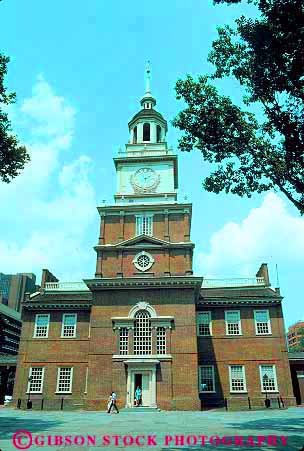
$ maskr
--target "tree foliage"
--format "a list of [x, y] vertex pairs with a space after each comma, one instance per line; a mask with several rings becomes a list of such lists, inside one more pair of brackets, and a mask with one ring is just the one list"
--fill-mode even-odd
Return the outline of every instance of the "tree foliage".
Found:
[[29, 156], [24, 146], [20, 146], [17, 137], [12, 134], [10, 121], [9, 121], [7, 113], [1, 109], [1, 105], [8, 105], [15, 102], [15, 93], [8, 94], [4, 84], [4, 79], [7, 72], [7, 65], [10, 59], [0, 53], [0, 178], [3, 181], [9, 183], [11, 179], [17, 176], [29, 160]]
[[[259, 16], [255, 19], [243, 17], [237, 18], [235, 27], [225, 26], [218, 28], [218, 38], [213, 42], [209, 60], [215, 68], [213, 75], [203, 75], [195, 79], [190, 76], [176, 83], [177, 98], [185, 101], [188, 106], [174, 118], [173, 125], [184, 132], [179, 142], [180, 150], [189, 151], [195, 148], [201, 151], [205, 160], [216, 165], [215, 170], [204, 180], [203, 185], [206, 190], [217, 193], [223, 191], [250, 197], [253, 192], [261, 192], [274, 188], [281, 190], [303, 215], [304, 211], [304, 117], [303, 113], [304, 83], [304, 0], [251, 0], [259, 9]], [[234, 104], [231, 99], [220, 94], [213, 84], [215, 80], [233, 76], [244, 89], [243, 107]], [[254, 114], [250, 106], [259, 104], [263, 112], [263, 120]], [[214, 0], [214, 3], [238, 3], [242, 0]]]

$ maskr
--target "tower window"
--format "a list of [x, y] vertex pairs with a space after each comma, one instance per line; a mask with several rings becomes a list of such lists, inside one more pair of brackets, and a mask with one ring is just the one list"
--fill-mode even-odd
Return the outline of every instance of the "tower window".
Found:
[[158, 124], [157, 127], [157, 142], [161, 142], [161, 128]]
[[136, 144], [137, 142], [137, 127], [138, 126], [134, 127], [133, 132], [133, 143]]
[[150, 124], [148, 123], [144, 123], [143, 126], [143, 141], [150, 141]]
[[153, 231], [152, 227], [153, 223], [153, 216], [151, 215], [147, 216], [143, 215], [143, 216], [138, 215], [137, 217], [136, 215], [136, 236], [143, 234], [151, 236], [153, 235]]

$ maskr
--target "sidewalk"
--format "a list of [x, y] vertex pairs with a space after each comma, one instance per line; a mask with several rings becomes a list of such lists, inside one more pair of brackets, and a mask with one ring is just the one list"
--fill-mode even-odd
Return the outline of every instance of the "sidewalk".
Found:
[[[263, 411], [227, 412], [212, 411], [204, 412], [124, 412], [122, 409], [119, 415], [109, 415], [104, 412], [93, 412], [83, 411], [77, 412], [23, 411], [12, 409], [0, 409], [0, 448], [4, 451], [10, 451], [16, 449], [12, 442], [12, 437], [15, 432], [21, 429], [31, 432], [34, 439], [38, 436], [40, 443], [48, 436], [81, 436], [87, 439], [88, 435], [96, 438], [96, 447], [90, 442], [83, 446], [54, 444], [42, 446], [33, 445], [30, 449], [35, 450], [92, 450], [132, 450], [191, 449], [196, 450], [227, 449], [231, 451], [244, 450], [255, 448], [261, 450], [299, 451], [304, 444], [304, 411], [300, 408], [291, 408], [287, 410]], [[116, 447], [111, 436], [115, 435], [133, 437], [140, 435], [145, 437], [145, 445], [129, 446], [124, 446], [120, 438]], [[244, 442], [248, 441], [248, 437], [252, 437], [251, 444], [220, 444], [216, 446], [216, 438], [210, 443], [211, 436], [226, 437], [242, 436]], [[193, 436], [197, 437], [203, 435], [207, 437], [205, 446], [197, 445], [193, 446], [195, 440]], [[177, 445], [175, 436], [191, 437], [189, 446], [179, 446], [181, 439], [177, 439]], [[102, 447], [102, 438], [106, 435], [111, 437], [110, 444]], [[147, 445], [147, 435], [154, 435], [157, 443]], [[258, 440], [262, 436], [266, 439], [257, 447]], [[281, 441], [280, 436], [286, 437], [287, 446]], [[277, 436], [275, 445], [275, 439], [268, 439], [268, 436]], [[169, 443], [165, 443], [166, 436], [170, 436]]]

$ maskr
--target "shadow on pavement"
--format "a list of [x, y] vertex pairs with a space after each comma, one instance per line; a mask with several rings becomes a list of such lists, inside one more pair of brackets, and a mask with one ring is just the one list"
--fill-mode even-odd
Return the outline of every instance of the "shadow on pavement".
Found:
[[269, 418], [265, 419], [253, 420], [245, 422], [243, 421], [239, 423], [236, 422], [232, 423], [228, 423], [227, 426], [231, 428], [240, 429], [250, 430], [251, 429], [256, 431], [261, 429], [261, 435], [273, 433], [284, 432], [287, 436], [289, 432], [296, 433], [298, 432], [303, 434], [303, 443], [304, 441], [304, 418], [291, 418], [289, 419], [285, 417], [277, 418]]
[[45, 419], [37, 418], [29, 417], [31, 418], [19, 417], [9, 417], [1, 416], [0, 421], [0, 440], [8, 439], [11, 438], [14, 433], [19, 430], [25, 430], [35, 433], [44, 432], [48, 429], [57, 426], [58, 426], [62, 423], [58, 420], [54, 421]]

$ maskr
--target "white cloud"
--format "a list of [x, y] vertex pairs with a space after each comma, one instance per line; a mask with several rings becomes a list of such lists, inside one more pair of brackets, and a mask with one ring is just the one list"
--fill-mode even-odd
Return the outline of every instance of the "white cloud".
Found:
[[213, 234], [210, 240], [210, 249], [206, 252], [198, 252], [197, 257], [198, 272], [206, 277], [215, 277], [246, 276], [255, 274], [260, 263], [264, 262], [272, 264], [283, 262], [294, 266], [297, 262], [302, 263], [304, 252], [304, 218], [292, 216], [289, 212], [286, 203], [277, 195], [269, 192], [265, 197], [260, 207], [252, 209], [244, 220], [239, 223], [233, 222], [227, 223], [218, 231]]
[[31, 130], [35, 138], [39, 137], [43, 139], [50, 137], [60, 137], [66, 139], [72, 135], [74, 125], [75, 109], [66, 103], [64, 98], [56, 95], [50, 85], [44, 80], [43, 76], [38, 76], [38, 81], [34, 86], [32, 92], [32, 97], [25, 99], [20, 109], [27, 119]]
[[[97, 230], [96, 200], [95, 191], [89, 179], [93, 161], [86, 155], [81, 155], [67, 162], [71, 150], [74, 131], [75, 109], [69, 105], [65, 98], [56, 95], [51, 86], [40, 76], [33, 88], [31, 97], [24, 100], [19, 110], [15, 109], [12, 120], [20, 138], [26, 136], [23, 140], [31, 156], [31, 160], [19, 177], [15, 178], [10, 184], [0, 183], [0, 197], [1, 201], [0, 218], [0, 270], [7, 273], [20, 272], [34, 272], [39, 276], [42, 268], [48, 268], [61, 278], [70, 278], [74, 280], [93, 274], [95, 257], [91, 242], [87, 240], [87, 231], [91, 225], [89, 239], [92, 240], [92, 230]], [[83, 274], [82, 267], [87, 267], [91, 272]], [[91, 226], [95, 221], [96, 229]]]

